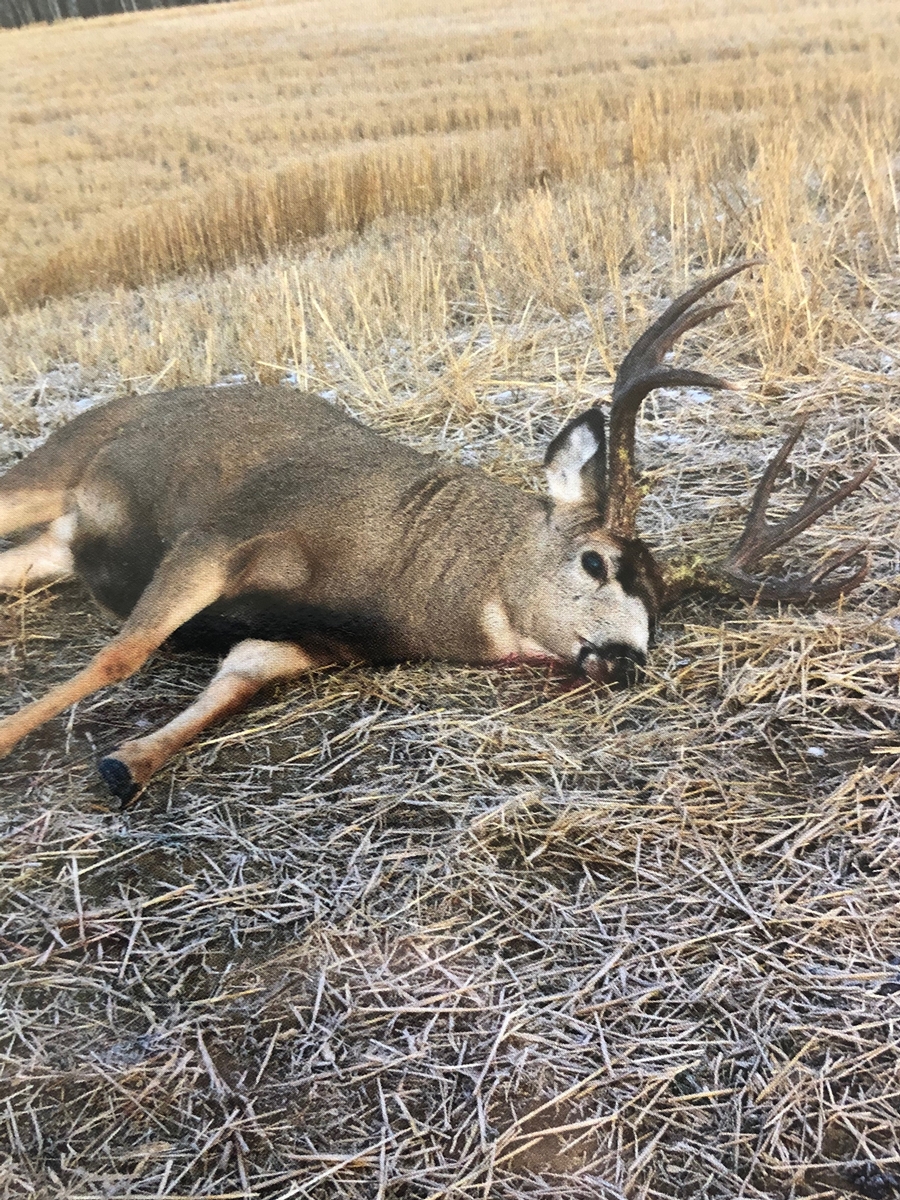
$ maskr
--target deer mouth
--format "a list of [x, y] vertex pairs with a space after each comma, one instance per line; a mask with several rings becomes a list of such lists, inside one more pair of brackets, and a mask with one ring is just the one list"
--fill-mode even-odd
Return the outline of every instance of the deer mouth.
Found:
[[637, 682], [646, 663], [646, 656], [640, 651], [623, 643], [608, 643], [600, 647], [584, 641], [579, 652], [576, 665], [579, 672], [587, 676], [592, 682], [609, 686], [631, 686]]

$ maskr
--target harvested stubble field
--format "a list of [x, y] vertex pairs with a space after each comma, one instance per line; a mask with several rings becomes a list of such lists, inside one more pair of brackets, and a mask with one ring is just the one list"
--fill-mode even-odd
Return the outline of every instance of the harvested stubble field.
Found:
[[[96, 752], [175, 714], [209, 679], [210, 660], [164, 652], [135, 680], [88, 701], [2, 763], [4, 892], [0, 921], [0, 1194], [6, 1197], [454, 1197], [890, 1197], [900, 1195], [900, 1030], [898, 573], [900, 290], [900, 19], [893, 3], [613, 3], [369, 5], [238, 2], [224, 9], [171, 11], [6, 33], [0, 39], [0, 97], [8, 110], [1, 175], [5, 314], [0, 320], [0, 458], [7, 464], [80, 408], [124, 390], [259, 376], [320, 391], [386, 432], [535, 488], [542, 449], [562, 419], [607, 396], [613, 367], [646, 318], [702, 268], [751, 253], [769, 264], [735, 289], [736, 306], [679, 352], [741, 384], [735, 394], [657, 394], [640, 422], [645, 536], [665, 554], [721, 554], [738, 532], [755, 479], [797, 413], [811, 414], [785, 492], [785, 509], [823, 465], [878, 462], [862, 491], [802, 540], [797, 562], [859, 537], [871, 544], [870, 580], [839, 605], [817, 612], [694, 598], [667, 615], [644, 683], [625, 694], [566, 688], [542, 671], [410, 666], [336, 671], [279, 691], [178, 759], [127, 812], [110, 811], [93, 767]], [[82, 666], [112, 628], [76, 584], [17, 597], [2, 609], [4, 712]]]

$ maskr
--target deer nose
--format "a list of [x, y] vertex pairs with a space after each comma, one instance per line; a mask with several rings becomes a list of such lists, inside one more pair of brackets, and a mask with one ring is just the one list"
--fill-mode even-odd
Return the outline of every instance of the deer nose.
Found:
[[600, 647], [587, 643], [582, 646], [577, 663], [578, 669], [588, 676], [592, 681], [606, 685], [631, 686], [637, 682], [646, 663], [646, 656], [640, 651], [623, 643], [607, 643]]

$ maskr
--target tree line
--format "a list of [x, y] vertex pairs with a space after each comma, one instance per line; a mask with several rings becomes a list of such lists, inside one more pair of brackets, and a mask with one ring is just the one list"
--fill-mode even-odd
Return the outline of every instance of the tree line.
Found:
[[208, 3], [212, 0], [0, 0], [0, 27], [14, 28], [37, 22], [51, 22], [67, 18], [82, 18], [197, 3]]

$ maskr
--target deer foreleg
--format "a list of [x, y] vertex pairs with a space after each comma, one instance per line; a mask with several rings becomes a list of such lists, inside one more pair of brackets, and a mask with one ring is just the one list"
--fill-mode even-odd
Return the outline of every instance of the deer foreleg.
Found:
[[248, 639], [235, 646], [223, 661], [215, 677], [194, 703], [162, 728], [142, 738], [127, 741], [98, 763], [100, 772], [113, 794], [124, 803], [130, 800], [168, 760], [209, 726], [244, 708], [253, 696], [267, 684], [296, 677], [316, 665], [315, 661], [296, 644]]
[[71, 679], [53, 688], [43, 697], [0, 721], [0, 758], [8, 754], [21, 739], [70, 706], [107, 685], [127, 678], [136, 672], [156, 649], [182, 624], [218, 598], [226, 585], [227, 573], [221, 559], [186, 543], [176, 546], [162, 563], [118, 635]]

